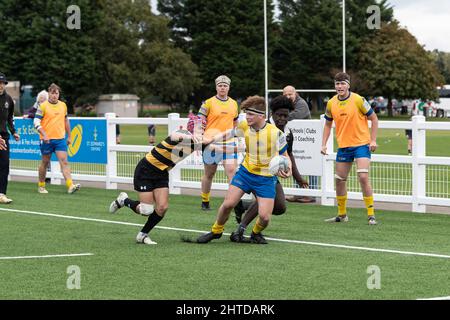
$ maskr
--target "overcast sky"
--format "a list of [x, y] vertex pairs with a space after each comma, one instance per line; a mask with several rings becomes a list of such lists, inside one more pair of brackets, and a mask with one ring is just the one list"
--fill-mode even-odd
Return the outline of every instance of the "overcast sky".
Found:
[[[425, 46], [426, 50], [432, 50], [436, 49], [443, 51], [450, 52], [450, 0], [389, 0], [389, 3], [394, 6], [394, 17], [399, 21], [402, 26], [407, 28], [409, 32], [415, 36], [420, 44]], [[155, 12], [156, 8], [156, 0], [151, 0], [152, 8]]]
[[399, 21], [402, 26], [407, 28], [409, 32], [415, 36], [420, 44], [425, 45], [426, 50], [432, 50], [436, 49], [443, 51], [450, 52], [450, 42], [449, 38], [450, 28], [450, 0], [388, 0], [394, 7], [394, 17]]

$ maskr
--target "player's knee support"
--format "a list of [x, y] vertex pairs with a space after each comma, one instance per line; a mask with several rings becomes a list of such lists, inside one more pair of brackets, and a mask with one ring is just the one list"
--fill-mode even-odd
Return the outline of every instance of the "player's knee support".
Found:
[[335, 175], [335, 176], [336, 181], [340, 182], [339, 181], [345, 182], [347, 179], [347, 177], [342, 177], [336, 174]]
[[139, 208], [139, 213], [144, 216], [149, 216], [154, 210], [154, 206], [151, 204], [140, 203]]
[[367, 174], [368, 176], [369, 170], [370, 169], [357, 169], [356, 171], [359, 177], [362, 178], [366, 176]]

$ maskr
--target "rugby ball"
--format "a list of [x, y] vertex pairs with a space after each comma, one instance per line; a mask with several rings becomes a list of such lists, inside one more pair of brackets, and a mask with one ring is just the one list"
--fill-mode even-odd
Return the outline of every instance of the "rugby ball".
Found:
[[286, 171], [288, 170], [288, 166], [289, 164], [288, 159], [284, 156], [278, 155], [274, 157], [273, 157], [270, 162], [269, 165], [269, 170], [270, 174], [275, 175], [277, 174], [279, 170]]

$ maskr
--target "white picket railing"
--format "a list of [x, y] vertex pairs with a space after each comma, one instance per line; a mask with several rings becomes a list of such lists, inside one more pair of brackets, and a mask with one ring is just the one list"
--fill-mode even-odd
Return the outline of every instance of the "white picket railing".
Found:
[[[379, 121], [379, 129], [412, 129], [413, 137], [413, 148], [412, 156], [372, 154], [371, 177], [372, 185], [374, 181], [383, 186], [374, 189], [374, 197], [375, 201], [399, 203], [411, 203], [413, 212], [425, 212], [427, 204], [448, 207], [450, 212], [450, 157], [431, 157], [426, 155], [426, 131], [436, 130], [450, 131], [450, 122], [426, 122], [423, 116], [415, 116], [412, 121]], [[187, 123], [187, 119], [181, 119], [177, 113], [169, 114], [167, 118], [117, 118], [111, 113], [105, 115], [107, 122], [107, 164], [93, 166], [90, 170], [82, 172], [76, 169], [76, 164], [71, 164], [74, 180], [104, 182], [107, 189], [117, 189], [117, 183], [132, 184], [134, 167], [142, 156], [151, 150], [151, 146], [123, 145], [117, 145], [115, 138], [116, 133], [115, 128], [116, 124], [125, 125], [147, 125], [151, 123], [157, 125], [168, 125], [168, 132], [172, 132]], [[308, 189], [296, 188], [292, 183], [292, 179], [283, 180], [285, 195], [303, 195], [321, 198], [321, 205], [334, 205], [335, 199], [334, 178], [335, 152], [325, 156], [317, 156], [322, 158], [323, 172], [317, 189]], [[187, 159], [170, 171], [170, 194], [180, 194], [182, 188], [189, 188], [200, 189], [201, 185], [200, 180], [202, 173], [201, 161], [192, 162]], [[11, 169], [11, 176], [25, 176], [37, 178], [37, 163], [34, 171], [20, 165], [20, 161], [13, 159]], [[50, 175], [53, 183], [59, 184], [63, 178], [57, 161], [52, 163]], [[353, 170], [354, 187], [349, 186], [348, 199], [362, 199], [362, 195], [357, 184], [356, 175]], [[214, 179], [212, 190], [228, 190], [228, 185], [223, 174], [221, 179]], [[430, 172], [437, 172], [440, 178], [427, 179], [427, 166]], [[328, 143], [328, 150], [334, 150], [333, 130]], [[118, 173], [118, 169], [125, 161], [127, 166], [127, 173]], [[428, 195], [427, 185], [429, 190], [439, 190]], [[219, 172], [224, 169], [219, 165]], [[317, 120], [299, 120], [303, 121], [319, 121]], [[121, 160], [118, 162], [118, 154]], [[322, 116], [321, 122], [325, 121]]]

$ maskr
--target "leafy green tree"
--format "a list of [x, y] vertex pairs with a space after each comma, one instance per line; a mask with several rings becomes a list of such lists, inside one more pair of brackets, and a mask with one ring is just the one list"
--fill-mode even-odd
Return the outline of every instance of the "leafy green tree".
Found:
[[272, 81], [274, 87], [283, 87], [288, 84], [293, 85], [298, 88], [320, 88], [326, 86], [329, 78], [329, 68], [342, 66], [342, 36], [339, 4], [333, 0], [318, 1], [314, 0], [304, 0], [300, 1], [290, 0], [279, 0], [281, 37], [272, 55], [273, 67], [273, 74]]
[[440, 74], [433, 60], [424, 49], [417, 41], [415, 37], [406, 30], [400, 27], [397, 21], [388, 24], [384, 24], [372, 37], [368, 38], [360, 53], [359, 62], [361, 68], [358, 73], [361, 78], [368, 85], [368, 91], [364, 94], [377, 96], [382, 95], [388, 98], [388, 113], [392, 117], [392, 99], [415, 98], [428, 99], [433, 100], [437, 99], [437, 93], [436, 86], [442, 84], [444, 80]]
[[95, 22], [98, 16], [89, 0], [76, 1], [82, 12], [81, 23], [81, 29], [69, 30], [67, 26], [68, 17], [67, 8], [74, 1], [46, 1], [40, 0], [26, 1], [19, 1], [5, 0], [0, 2], [0, 19], [1, 23], [0, 34], [0, 50], [3, 54], [0, 64], [0, 69], [6, 73], [11, 80], [20, 80], [22, 84], [32, 84], [34, 93], [48, 87], [50, 83], [55, 82], [62, 87], [62, 99], [66, 100], [70, 107], [79, 96], [87, 95], [100, 82], [97, 75], [96, 60], [93, 49], [92, 33], [95, 28]]
[[196, 66], [192, 62], [189, 56], [169, 42], [168, 19], [152, 14], [148, 1], [144, 0], [136, 0], [132, 2], [128, 0], [107, 0], [100, 2], [101, 16], [96, 36], [96, 54], [99, 58], [99, 68], [104, 85], [102, 91], [106, 93], [123, 92], [136, 93], [142, 100], [155, 95], [160, 96], [165, 102], [174, 103], [185, 103], [194, 90], [200, 83]]
[[188, 55], [173, 46], [169, 39], [168, 20], [163, 17], [155, 16], [151, 11], [147, 0], [100, 0], [96, 1], [80, 0], [75, 3], [80, 9], [80, 29], [70, 29], [67, 23], [71, 16], [67, 9], [74, 1], [42, 0], [21, 1], [5, 0], [0, 2], [0, 50], [3, 54], [0, 64], [0, 70], [6, 73], [11, 80], [20, 80], [22, 84], [31, 84], [36, 92], [48, 87], [53, 81], [62, 87], [62, 98], [66, 100], [70, 109], [75, 104], [86, 102], [95, 102], [97, 96], [104, 93], [134, 93], [144, 99], [151, 95], [158, 95], [167, 103], [183, 103], [191, 96], [192, 92], [200, 83], [196, 67]]
[[[342, 2], [334, 0], [279, 0], [281, 36], [272, 57], [273, 62], [273, 84], [277, 87], [281, 87], [291, 83], [298, 88], [329, 88], [329, 84], [333, 74], [337, 70], [342, 70]], [[366, 37], [374, 32], [367, 27], [367, 20], [370, 16], [367, 12], [367, 8], [374, 4], [374, 0], [346, 0], [346, 61], [347, 69], [357, 69], [358, 53]], [[378, 5], [380, 10], [380, 21], [392, 21], [392, 10], [388, 5], [386, 0], [382, 0]]]
[[[158, 9], [161, 13], [170, 18], [170, 25], [172, 29], [171, 37], [175, 43], [191, 55], [193, 60], [199, 67], [200, 75], [204, 83], [196, 93], [197, 102], [214, 93], [214, 78], [221, 74], [227, 74], [232, 79], [230, 95], [242, 98], [256, 94], [263, 94], [264, 90], [264, 13], [263, 0], [233, 0], [229, 1], [213, 0], [158, 0]], [[268, 0], [268, 22], [272, 21], [273, 6]]]
[[430, 53], [432, 58], [433, 58], [440, 73], [444, 78], [446, 84], [450, 84], [450, 53], [440, 51], [436, 49]]

